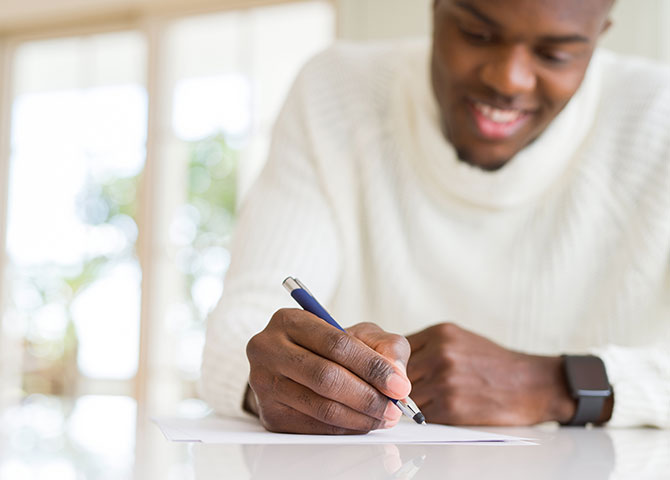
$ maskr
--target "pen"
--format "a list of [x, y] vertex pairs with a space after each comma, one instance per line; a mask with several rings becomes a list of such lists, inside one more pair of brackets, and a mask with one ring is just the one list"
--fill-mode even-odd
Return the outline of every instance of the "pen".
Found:
[[[301, 307], [305, 310], [315, 315], [341, 331], [345, 331], [325, 309], [299, 280], [293, 277], [288, 277], [281, 283]], [[425, 417], [413, 401], [408, 396], [406, 399], [398, 400], [389, 398], [402, 412], [403, 414], [412, 419], [417, 423], [425, 425]]]
[[412, 479], [421, 468], [425, 461], [426, 456], [425, 454], [416, 457], [408, 461], [404, 464], [389, 478], [394, 480], [397, 479]]

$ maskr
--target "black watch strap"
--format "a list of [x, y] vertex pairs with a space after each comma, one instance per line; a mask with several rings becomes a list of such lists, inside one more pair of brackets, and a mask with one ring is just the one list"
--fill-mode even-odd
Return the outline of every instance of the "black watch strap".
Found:
[[592, 423], [596, 422], [601, 418], [605, 402], [608, 397], [598, 396], [582, 396], [577, 399], [577, 408], [574, 416], [566, 425], [585, 425], [588, 423]]
[[604, 364], [600, 358], [592, 355], [563, 355], [564, 367], [569, 390], [577, 405], [575, 414], [571, 420], [565, 424], [570, 425], [584, 425], [588, 423], [596, 423], [601, 419], [606, 401], [612, 394], [612, 390], [608, 380]]

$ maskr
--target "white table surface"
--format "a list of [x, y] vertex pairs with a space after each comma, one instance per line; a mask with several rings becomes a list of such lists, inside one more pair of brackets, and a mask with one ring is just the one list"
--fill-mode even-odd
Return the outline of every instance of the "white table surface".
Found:
[[224, 445], [169, 442], [148, 418], [137, 418], [134, 403], [119, 398], [99, 397], [79, 400], [75, 406], [65, 406], [57, 400], [42, 399], [3, 412], [0, 434], [0, 479], [98, 480], [151, 479], [183, 480], [266, 479], [316, 480], [339, 479], [450, 479], [454, 478], [510, 480], [531, 479], [670, 479], [670, 430], [640, 429], [589, 429], [548, 425], [530, 428], [491, 428], [483, 430], [517, 436], [536, 438], [538, 446], [445, 445]]
[[[321, 445], [307, 446], [233, 446], [196, 444], [189, 446], [189, 453], [197, 479], [243, 478], [248, 479], [386, 479], [403, 478], [424, 479], [449, 479], [453, 478], [510, 480], [529, 479], [670, 479], [670, 431], [643, 429], [627, 430], [544, 427], [488, 429], [500, 433], [537, 438], [539, 446], [376, 445], [326, 447]], [[420, 464], [420, 468], [410, 468], [413, 462]], [[407, 470], [415, 475], [408, 477]], [[405, 465], [405, 470], [396, 474]]]

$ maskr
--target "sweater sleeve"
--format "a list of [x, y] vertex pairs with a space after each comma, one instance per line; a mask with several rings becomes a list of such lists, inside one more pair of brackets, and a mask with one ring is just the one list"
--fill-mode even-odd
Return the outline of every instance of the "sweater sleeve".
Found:
[[596, 349], [592, 352], [603, 360], [614, 394], [614, 408], [609, 425], [615, 427], [652, 426], [670, 429], [670, 345], [665, 345], [638, 347], [623, 347], [611, 345]]
[[[658, 291], [660, 306], [652, 311], [654, 322], [658, 328], [647, 336], [649, 343], [634, 345], [608, 344], [592, 349], [592, 353], [600, 357], [604, 362], [609, 380], [614, 392], [614, 407], [609, 425], [613, 427], [630, 427], [649, 426], [661, 428], [670, 428], [670, 230], [670, 207], [670, 139], [667, 128], [653, 130], [660, 133], [662, 141], [655, 139], [656, 144], [666, 145], [665, 150], [660, 156], [663, 168], [652, 170], [653, 179], [649, 178], [643, 184], [654, 205], [653, 215], [645, 215], [655, 220], [643, 238], [660, 238], [658, 246], [651, 250], [646, 243], [637, 243], [637, 249], [644, 251], [658, 252], [663, 279]], [[661, 109], [664, 113], [658, 116], [658, 125], [665, 125], [670, 103], [670, 91], [665, 83], [659, 96], [654, 98], [655, 105], [667, 106]], [[649, 144], [650, 135], [644, 135], [645, 145]], [[635, 164], [641, 166], [643, 156]], [[648, 119], [650, 125], [656, 125]], [[630, 224], [634, 227], [640, 224]], [[635, 171], [640, 172], [639, 166]]]
[[290, 93], [275, 126], [268, 162], [241, 209], [231, 251], [231, 264], [225, 278], [223, 294], [217, 306], [209, 316], [201, 372], [200, 394], [217, 413], [228, 415], [243, 415], [242, 405], [249, 372], [246, 345], [249, 339], [264, 328], [275, 311], [285, 306], [296, 307], [280, 284], [286, 276], [295, 275], [308, 284], [313, 291], [325, 301], [332, 296], [338, 278], [341, 254], [331, 208], [323, 192], [314, 156], [314, 139], [310, 131], [310, 118], [312, 107], [305, 94], [307, 78], [304, 70]]

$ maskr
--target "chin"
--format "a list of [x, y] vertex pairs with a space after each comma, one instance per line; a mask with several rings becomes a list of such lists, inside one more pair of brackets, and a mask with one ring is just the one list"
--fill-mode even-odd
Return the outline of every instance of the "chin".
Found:
[[486, 171], [495, 171], [500, 169], [508, 163], [512, 156], [508, 156], [490, 153], [491, 154], [478, 153], [480, 154], [475, 154], [466, 150], [458, 150], [458, 155], [460, 160], [466, 163]]

